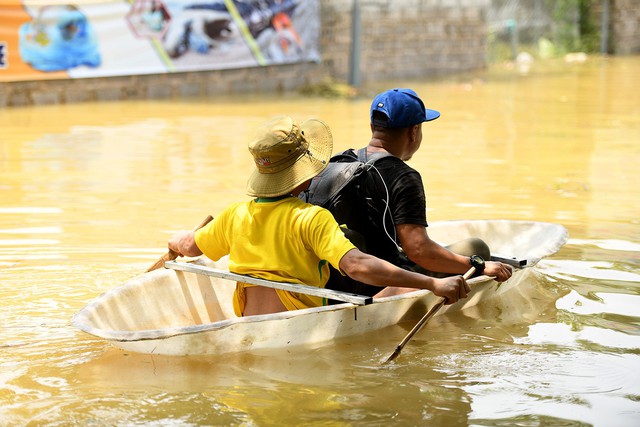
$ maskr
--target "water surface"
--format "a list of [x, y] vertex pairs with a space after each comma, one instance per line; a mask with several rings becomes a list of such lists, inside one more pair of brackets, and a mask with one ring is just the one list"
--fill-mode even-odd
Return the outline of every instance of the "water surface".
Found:
[[[640, 150], [640, 91], [635, 83], [640, 58], [591, 58], [583, 63], [535, 63], [527, 73], [503, 64], [485, 72], [436, 80], [390, 82], [365, 89], [362, 98], [328, 99], [287, 94], [192, 100], [69, 105], [3, 110], [0, 118], [0, 425], [387, 425], [566, 425], [635, 426], [640, 424], [640, 194], [638, 190]], [[422, 173], [427, 191], [428, 221], [456, 219], [505, 219], [546, 221], [564, 224], [572, 238], [558, 254], [542, 261], [513, 311], [490, 307], [437, 317], [407, 345], [394, 365], [378, 366], [413, 325], [400, 325], [384, 331], [316, 348], [218, 357], [163, 357], [125, 353], [70, 327], [70, 318], [92, 298], [142, 272], [164, 252], [167, 238], [178, 229], [190, 228], [234, 200], [244, 200], [244, 186], [252, 161], [246, 148], [256, 126], [276, 114], [321, 118], [332, 127], [336, 151], [365, 145], [369, 139], [368, 108], [373, 94], [395, 85], [412, 87], [443, 117], [424, 125], [423, 147], [409, 163]]]

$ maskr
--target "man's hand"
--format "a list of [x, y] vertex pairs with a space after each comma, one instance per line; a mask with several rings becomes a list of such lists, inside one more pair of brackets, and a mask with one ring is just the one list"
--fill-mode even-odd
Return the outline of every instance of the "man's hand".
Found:
[[484, 275], [495, 277], [495, 280], [499, 282], [503, 282], [507, 280], [511, 277], [512, 273], [511, 265], [504, 264], [500, 262], [492, 261], [485, 261], [485, 268], [483, 272]]
[[172, 236], [168, 242], [168, 248], [172, 251], [176, 253], [180, 256], [186, 256], [193, 257], [202, 255], [202, 253], [197, 246], [195, 242], [194, 235], [194, 231], [182, 231]]
[[446, 298], [447, 300], [445, 304], [449, 305], [454, 303], [461, 299], [466, 298], [471, 289], [462, 276], [452, 276], [435, 280], [433, 293], [438, 296]]

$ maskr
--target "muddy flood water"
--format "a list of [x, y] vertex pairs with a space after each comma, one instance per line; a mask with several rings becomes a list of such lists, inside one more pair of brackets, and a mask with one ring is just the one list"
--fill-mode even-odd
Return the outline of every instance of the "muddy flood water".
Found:
[[[388, 82], [367, 88], [357, 99], [332, 99], [295, 94], [242, 96], [176, 101], [128, 102], [9, 109], [0, 111], [0, 426], [132, 425], [183, 426], [347, 425], [520, 426], [639, 426], [640, 422], [640, 121], [639, 58], [591, 58], [574, 64], [559, 60], [534, 64], [527, 72], [503, 65], [470, 75], [420, 81]], [[413, 325], [408, 323], [319, 347], [226, 356], [172, 357], [129, 353], [74, 328], [69, 319], [96, 296], [141, 273], [166, 251], [166, 240], [176, 230], [193, 228], [206, 214], [215, 214], [230, 202], [247, 199], [243, 192], [252, 161], [246, 147], [257, 125], [277, 114], [325, 119], [334, 133], [334, 151], [364, 146], [369, 139], [368, 110], [373, 94], [394, 86], [413, 87], [442, 118], [423, 125], [423, 146], [409, 163], [422, 173], [427, 193], [428, 220], [485, 219], [535, 220], [562, 224], [569, 232], [569, 241], [558, 253], [538, 263], [535, 278], [525, 284], [532, 300], [488, 318], [472, 318], [461, 312], [436, 317], [407, 345], [395, 363], [381, 367], [379, 361], [390, 353]]]

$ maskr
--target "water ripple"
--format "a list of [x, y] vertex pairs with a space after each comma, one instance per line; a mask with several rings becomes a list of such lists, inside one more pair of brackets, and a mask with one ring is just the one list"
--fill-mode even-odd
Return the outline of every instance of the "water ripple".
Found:
[[640, 295], [621, 294], [598, 292], [593, 293], [590, 298], [584, 297], [574, 290], [556, 301], [556, 307], [560, 310], [564, 310], [583, 315], [600, 314], [605, 313], [633, 317], [640, 317], [640, 312], [637, 307], [640, 307]]
[[579, 278], [584, 278], [600, 280], [609, 280], [640, 283], [640, 274], [632, 272], [622, 271], [616, 268], [612, 262], [600, 261], [555, 260], [542, 260], [536, 267], [545, 274], [571, 281], [575, 281]]
[[579, 326], [560, 323], [539, 323], [529, 327], [528, 336], [521, 338], [514, 338], [515, 344], [542, 345], [555, 345], [574, 348], [581, 348], [588, 347], [593, 344], [614, 349], [622, 349], [631, 350], [640, 349], [640, 336], [635, 335], [631, 335], [613, 330], [590, 326], [578, 325]]

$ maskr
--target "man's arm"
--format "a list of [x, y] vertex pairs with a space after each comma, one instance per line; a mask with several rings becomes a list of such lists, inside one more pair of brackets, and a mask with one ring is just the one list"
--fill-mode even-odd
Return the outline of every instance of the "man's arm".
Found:
[[[398, 236], [403, 249], [409, 259], [429, 271], [447, 273], [462, 274], [470, 268], [469, 257], [460, 255], [453, 252], [433, 241], [428, 235], [426, 227], [414, 224], [401, 224], [396, 226]], [[494, 262], [485, 260], [485, 265], [484, 274], [495, 277], [500, 282], [505, 281], [511, 276], [512, 272], [511, 268], [507, 265], [499, 262]]]
[[339, 265], [340, 269], [353, 279], [371, 285], [383, 287], [388, 286], [422, 289], [427, 289], [439, 296], [447, 298], [447, 304], [451, 304], [466, 296], [470, 289], [465, 280], [460, 276], [453, 276], [441, 279], [434, 278], [402, 269], [388, 262], [362, 252], [357, 249], [352, 249], [341, 258]]

